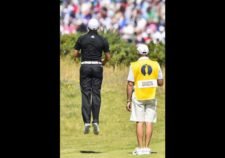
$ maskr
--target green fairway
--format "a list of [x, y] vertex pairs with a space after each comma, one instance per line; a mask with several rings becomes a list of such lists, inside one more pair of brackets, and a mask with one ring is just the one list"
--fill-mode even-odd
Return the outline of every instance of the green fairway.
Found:
[[[129, 121], [130, 113], [126, 111], [126, 87], [127, 83], [128, 67], [121, 67], [114, 70], [111, 68], [104, 67], [104, 75], [102, 88], [101, 92], [102, 96], [102, 100], [100, 116], [100, 134], [97, 136], [93, 134], [93, 129], [91, 126], [91, 132], [87, 135], [83, 135], [83, 122], [81, 112], [81, 96], [79, 82], [79, 65], [67, 59], [61, 59], [60, 62], [60, 115], [60, 158], [122, 158], [133, 157], [132, 152], [137, 145], [135, 130], [135, 123]], [[144, 155], [139, 157], [165, 158], [165, 90], [163, 86], [157, 90], [158, 105], [157, 110], [157, 122], [154, 126], [152, 140], [150, 146], [153, 152], [152, 155]]]

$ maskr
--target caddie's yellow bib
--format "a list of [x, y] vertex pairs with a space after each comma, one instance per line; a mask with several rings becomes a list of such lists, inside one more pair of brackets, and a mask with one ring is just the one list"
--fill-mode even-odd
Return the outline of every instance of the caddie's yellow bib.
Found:
[[131, 67], [133, 72], [134, 78], [134, 92], [137, 100], [146, 100], [155, 99], [157, 83], [158, 73], [160, 67], [157, 61], [153, 61], [149, 59], [142, 59], [131, 63]]

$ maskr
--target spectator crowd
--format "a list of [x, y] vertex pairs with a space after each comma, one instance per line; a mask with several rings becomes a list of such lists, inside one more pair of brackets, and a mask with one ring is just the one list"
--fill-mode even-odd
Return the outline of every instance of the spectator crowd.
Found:
[[91, 18], [95, 18], [99, 20], [100, 24], [100, 31], [111, 31], [118, 32], [123, 39], [129, 42], [141, 43], [143, 42], [147, 44], [152, 41], [156, 43], [160, 41], [165, 43], [165, 0], [60, 0], [60, 34], [74, 34], [78, 32], [87, 32], [87, 23]]

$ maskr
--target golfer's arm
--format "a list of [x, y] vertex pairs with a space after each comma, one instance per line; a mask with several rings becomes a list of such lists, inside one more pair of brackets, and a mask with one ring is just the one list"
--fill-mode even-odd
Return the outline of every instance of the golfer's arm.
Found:
[[134, 83], [130, 81], [128, 81], [127, 88], [127, 101], [131, 101], [133, 88]]
[[102, 61], [102, 65], [105, 65], [110, 59], [110, 53], [108, 52], [105, 53], [105, 57]]
[[74, 52], [74, 56], [75, 58], [80, 57], [80, 55], [79, 51], [75, 49]]

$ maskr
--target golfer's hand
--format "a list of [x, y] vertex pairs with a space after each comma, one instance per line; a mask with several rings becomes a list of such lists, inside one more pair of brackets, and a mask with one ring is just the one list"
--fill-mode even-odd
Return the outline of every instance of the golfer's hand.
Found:
[[128, 102], [126, 107], [127, 111], [129, 111], [130, 113], [131, 109], [131, 102]]
[[104, 59], [102, 59], [102, 66], [105, 66], [106, 63]]

